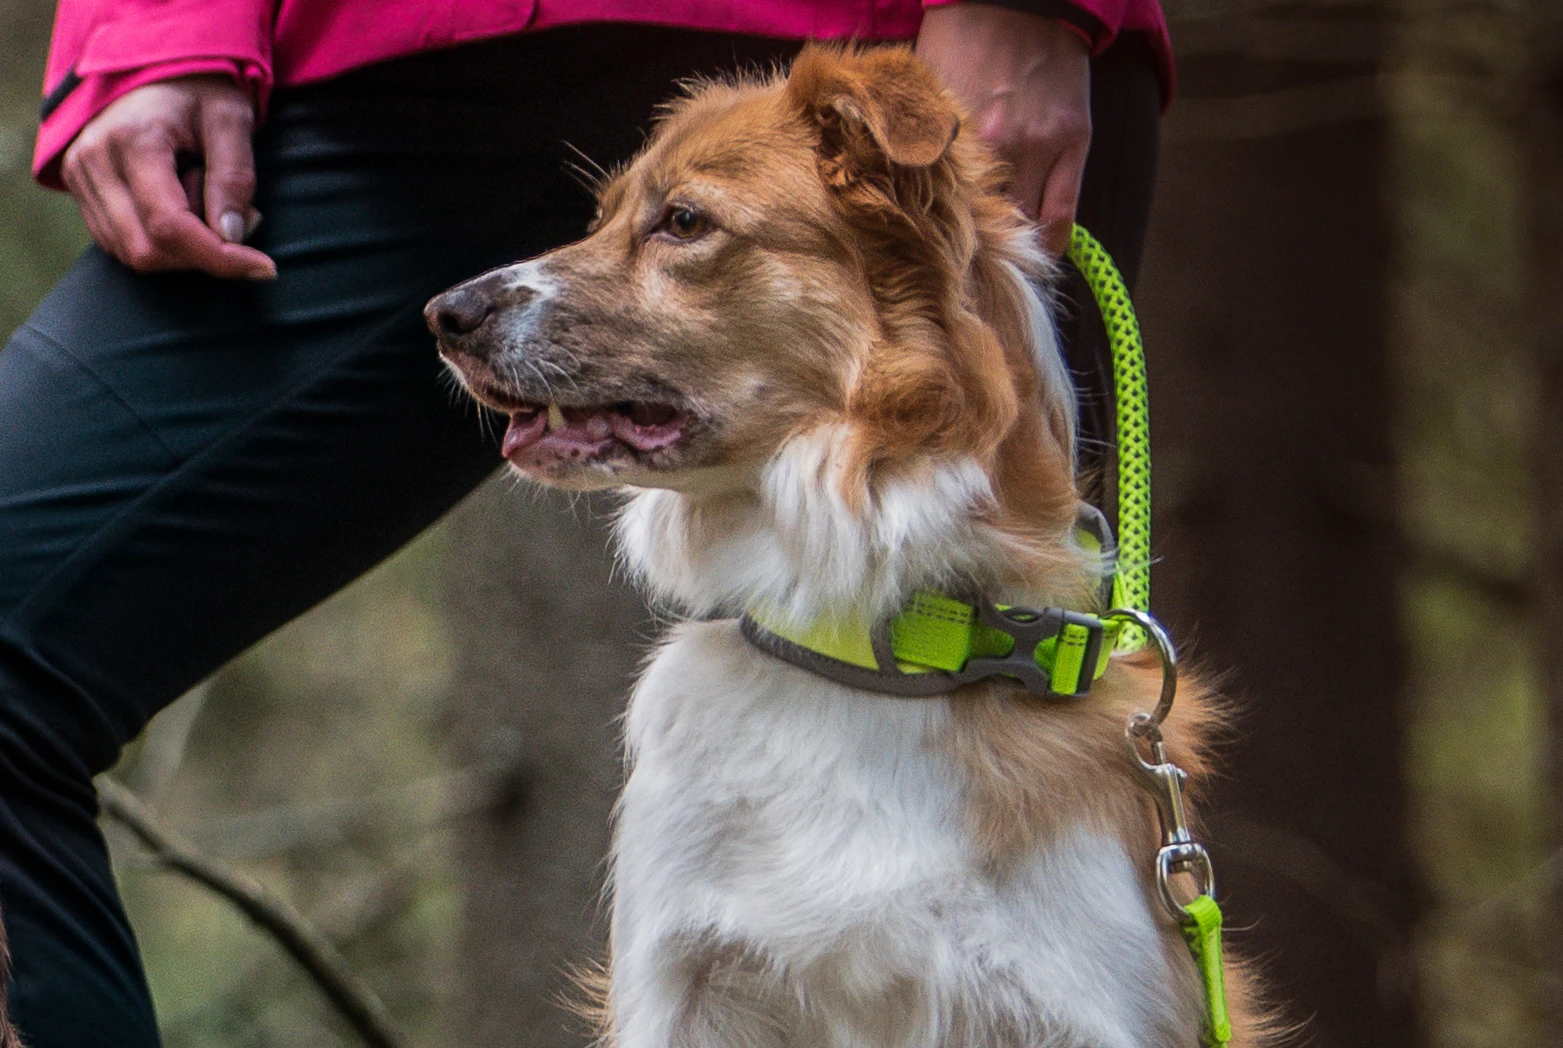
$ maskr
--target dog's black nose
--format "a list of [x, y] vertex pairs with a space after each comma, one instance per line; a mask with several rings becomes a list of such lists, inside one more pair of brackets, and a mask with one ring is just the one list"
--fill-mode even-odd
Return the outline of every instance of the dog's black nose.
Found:
[[432, 333], [443, 339], [457, 340], [478, 330], [495, 310], [494, 298], [478, 289], [464, 284], [432, 299], [425, 310], [425, 318]]

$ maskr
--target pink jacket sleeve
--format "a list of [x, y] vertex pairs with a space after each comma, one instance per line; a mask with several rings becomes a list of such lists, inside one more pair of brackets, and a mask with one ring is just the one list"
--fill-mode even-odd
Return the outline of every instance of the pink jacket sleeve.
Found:
[[[274, 82], [273, 44], [279, 0], [60, 0], [45, 78], [43, 116], [34, 158], [33, 174], [44, 185], [60, 189], [60, 160], [67, 147], [89, 120], [123, 94], [146, 83], [201, 73], [227, 75], [249, 90], [261, 115]], [[306, 6], [319, 39], [309, 40], [326, 59], [315, 73], [329, 76], [360, 63], [457, 42], [461, 35], [431, 37], [426, 24], [434, 15], [465, 3], [488, 14], [495, 32], [515, 31], [524, 25], [533, 6], [526, 3], [497, 4], [495, 0], [405, 0], [393, 5], [374, 0], [317, 0], [293, 4], [295, 16]], [[989, 0], [1061, 18], [1087, 38], [1096, 52], [1106, 48], [1122, 30], [1140, 30], [1151, 34], [1160, 64], [1165, 101], [1170, 98], [1173, 75], [1165, 25], [1157, 0]], [[731, 29], [731, 12], [745, 8], [745, 0], [687, 0], [676, 8], [686, 24], [698, 28]], [[557, 25], [635, 12], [636, 6], [583, 1], [555, 5], [571, 17], [556, 19]], [[871, 0], [874, 7], [893, 8], [907, 36], [915, 25], [919, 0]], [[833, 4], [818, 0], [820, 8], [848, 15], [869, 0]], [[784, 7], [793, 19], [809, 5], [796, 1]], [[353, 12], [352, 19], [332, 20], [331, 13]], [[927, 7], [952, 0], [921, 0]], [[752, 0], [755, 10], [766, 10], [760, 0]]]
[[45, 75], [43, 117], [36, 146], [32, 173], [44, 185], [60, 189], [59, 162], [67, 146], [90, 119], [118, 97], [145, 83], [201, 73], [227, 74], [251, 91], [257, 107], [263, 107], [271, 87], [271, 42], [274, 0], [60, 0]]

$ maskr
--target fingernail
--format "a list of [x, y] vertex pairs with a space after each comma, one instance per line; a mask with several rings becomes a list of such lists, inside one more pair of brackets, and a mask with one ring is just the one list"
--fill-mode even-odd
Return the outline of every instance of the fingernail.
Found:
[[240, 243], [244, 238], [246, 233], [244, 216], [235, 210], [229, 210], [222, 213], [219, 219], [219, 232], [223, 239], [230, 243]]
[[248, 208], [247, 213], [244, 231], [244, 238], [247, 240], [252, 235], [262, 222], [262, 214], [257, 210], [253, 208]]
[[278, 274], [274, 264], [268, 265], [264, 270], [253, 271], [247, 278], [254, 281], [272, 281], [277, 279]]

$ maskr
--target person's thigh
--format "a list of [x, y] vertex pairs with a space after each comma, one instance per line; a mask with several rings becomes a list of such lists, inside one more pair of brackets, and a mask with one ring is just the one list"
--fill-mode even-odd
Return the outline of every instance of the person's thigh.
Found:
[[97, 828], [91, 776], [107, 767], [152, 714], [228, 659], [378, 562], [438, 517], [500, 462], [479, 418], [444, 377], [420, 313], [426, 299], [452, 282], [580, 236], [593, 200], [564, 173], [565, 137], [606, 163], [626, 157], [675, 77], [781, 52], [781, 46], [666, 31], [602, 28], [503, 41], [387, 64], [318, 87], [279, 93], [257, 143], [258, 207], [266, 217], [255, 243], [278, 259], [279, 279], [269, 284], [226, 283], [191, 274], [140, 276], [90, 249], [0, 353], [0, 893], [15, 963], [13, 1011], [31, 1046], [156, 1044], [151, 1007]]

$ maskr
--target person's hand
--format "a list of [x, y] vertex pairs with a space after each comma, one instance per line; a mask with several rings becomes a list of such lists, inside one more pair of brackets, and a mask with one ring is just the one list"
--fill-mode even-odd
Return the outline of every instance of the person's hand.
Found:
[[[92, 237], [102, 248], [136, 271], [196, 269], [221, 278], [274, 279], [277, 267], [266, 254], [240, 243], [260, 218], [251, 205], [256, 183], [251, 142], [255, 118], [248, 95], [227, 77], [204, 75], [153, 83], [136, 88], [108, 106], [85, 126], [62, 157], [62, 179], [80, 208]], [[181, 157], [198, 157], [197, 165], [180, 173]]]
[[1013, 173], [1008, 192], [1018, 206], [1043, 226], [1044, 247], [1057, 257], [1067, 249], [1091, 136], [1089, 51], [1083, 38], [1056, 20], [989, 4], [967, 2], [930, 8], [925, 14], [915, 48], [969, 110], [976, 131], [1010, 164]]

